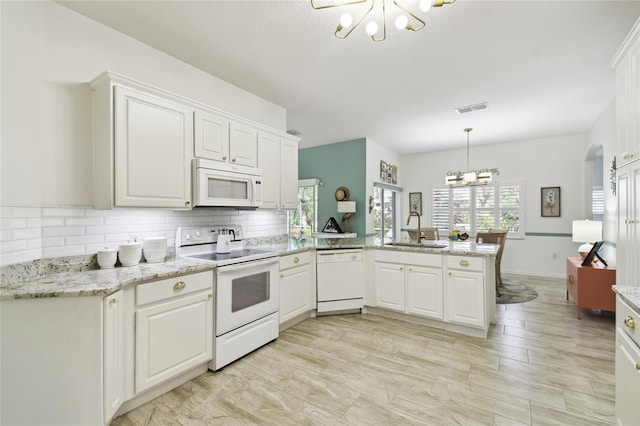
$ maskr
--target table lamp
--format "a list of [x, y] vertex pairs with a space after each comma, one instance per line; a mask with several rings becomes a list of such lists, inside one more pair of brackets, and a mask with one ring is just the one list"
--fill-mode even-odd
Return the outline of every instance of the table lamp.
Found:
[[356, 212], [356, 201], [340, 201], [336, 204], [338, 204], [338, 213], [344, 213], [342, 220], [343, 224], [344, 222], [345, 233], [349, 233], [349, 227], [348, 222], [352, 214]]
[[572, 241], [575, 242], [583, 243], [578, 249], [580, 255], [583, 260], [590, 251], [594, 243], [602, 239], [602, 221], [578, 220], [574, 220], [572, 223]]

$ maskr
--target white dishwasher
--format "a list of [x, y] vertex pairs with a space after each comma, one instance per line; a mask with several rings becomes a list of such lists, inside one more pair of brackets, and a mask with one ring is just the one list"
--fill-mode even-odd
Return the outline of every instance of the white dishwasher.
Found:
[[331, 249], [327, 250], [317, 250], [316, 254], [317, 268], [317, 313], [357, 309], [363, 308], [364, 288], [364, 254], [362, 249]]

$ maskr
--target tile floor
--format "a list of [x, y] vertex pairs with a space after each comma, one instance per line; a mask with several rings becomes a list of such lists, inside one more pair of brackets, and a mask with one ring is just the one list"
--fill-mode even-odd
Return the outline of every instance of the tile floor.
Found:
[[338, 315], [307, 320], [283, 332], [277, 340], [217, 372], [208, 372], [162, 396], [114, 420], [112, 425], [387, 425], [614, 425], [614, 314], [584, 309], [581, 321], [577, 319], [574, 301], [566, 301], [564, 281], [528, 277], [527, 282], [540, 294], [536, 300], [520, 304], [498, 305], [498, 324], [491, 327], [487, 340], [474, 338], [369, 314]]

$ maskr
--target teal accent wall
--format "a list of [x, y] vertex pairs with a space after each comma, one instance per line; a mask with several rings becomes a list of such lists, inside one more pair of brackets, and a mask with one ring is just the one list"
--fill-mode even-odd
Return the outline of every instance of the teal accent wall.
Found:
[[335, 198], [335, 190], [343, 185], [350, 191], [350, 200], [356, 202], [356, 211], [349, 221], [350, 232], [357, 232], [359, 237], [364, 237], [366, 229], [366, 138], [302, 149], [298, 151], [299, 158], [298, 179], [319, 178], [324, 184], [319, 188], [318, 199], [318, 231], [321, 231], [328, 219], [333, 216], [344, 231], [342, 220], [343, 213], [337, 213], [337, 202]]

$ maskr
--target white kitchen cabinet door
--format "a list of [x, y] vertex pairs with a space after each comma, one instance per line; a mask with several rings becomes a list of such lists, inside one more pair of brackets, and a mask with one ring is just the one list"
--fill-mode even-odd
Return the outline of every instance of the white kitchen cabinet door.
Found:
[[633, 341], [627, 336], [623, 330], [618, 327], [616, 331], [615, 372], [616, 379], [615, 394], [615, 412], [619, 425], [624, 426], [637, 425], [640, 418], [640, 406], [639, 402], [640, 390], [640, 351]]
[[443, 296], [442, 269], [438, 268], [428, 268], [416, 266], [406, 266], [406, 288], [407, 292], [406, 305], [406, 309], [407, 313], [418, 315], [441, 320], [444, 318], [443, 313]]
[[311, 302], [312, 300], [312, 276], [310, 263], [302, 266], [295, 267], [281, 272], [280, 277], [280, 304], [279, 308], [280, 324], [292, 319], [313, 309]]
[[614, 61], [616, 70], [616, 103], [617, 153], [616, 160], [619, 167], [640, 157], [640, 18], [625, 40], [620, 52]]
[[375, 306], [403, 312], [405, 308], [405, 286], [404, 265], [400, 265], [391, 263], [375, 262], [375, 271], [374, 275], [375, 283]]
[[446, 283], [447, 316], [446, 320], [453, 323], [480, 327], [484, 327], [485, 318], [484, 305], [485, 298], [483, 273], [479, 272], [452, 270], [450, 268]]
[[640, 268], [636, 262], [640, 254], [640, 214], [640, 161], [635, 161], [617, 169], [618, 226], [617, 254], [616, 269], [616, 281], [618, 285], [635, 285]]
[[280, 209], [296, 209], [298, 206], [298, 142], [293, 140], [283, 138], [281, 141], [280, 158], [280, 169], [281, 173], [280, 180]]
[[229, 132], [230, 124], [229, 120], [217, 115], [203, 111], [195, 111], [194, 116], [194, 126], [195, 130], [194, 137], [194, 148], [196, 157], [209, 159], [226, 163], [229, 159]]
[[258, 166], [263, 172], [263, 203], [262, 208], [279, 209], [296, 209], [298, 205], [298, 142], [294, 140], [283, 138], [267, 133], [259, 132], [258, 137]]
[[193, 120], [191, 108], [175, 102], [117, 85], [114, 89], [115, 95], [115, 131], [114, 140], [115, 196], [114, 205], [120, 207], [191, 208], [191, 162], [193, 155]]
[[229, 147], [230, 163], [252, 167], [257, 167], [258, 161], [257, 134], [257, 130], [249, 125], [231, 121], [230, 124]]
[[[262, 186], [263, 190], [263, 203], [261, 208], [272, 209], [276, 209], [280, 208], [280, 186], [281, 172], [280, 149], [280, 138], [269, 133], [259, 132], [258, 139], [258, 167], [262, 170], [263, 174]], [[296, 178], [296, 187], [297, 185], [297, 176]]]
[[138, 393], [212, 359], [213, 341], [213, 302], [211, 290], [205, 290], [183, 297], [152, 304], [136, 311], [136, 324], [135, 391]]
[[120, 290], [104, 298], [103, 306], [104, 318], [104, 367], [103, 371], [104, 377], [104, 418], [105, 424], [109, 422], [124, 400], [124, 358], [125, 354], [124, 341], [124, 303], [123, 298], [124, 294], [123, 290]]

